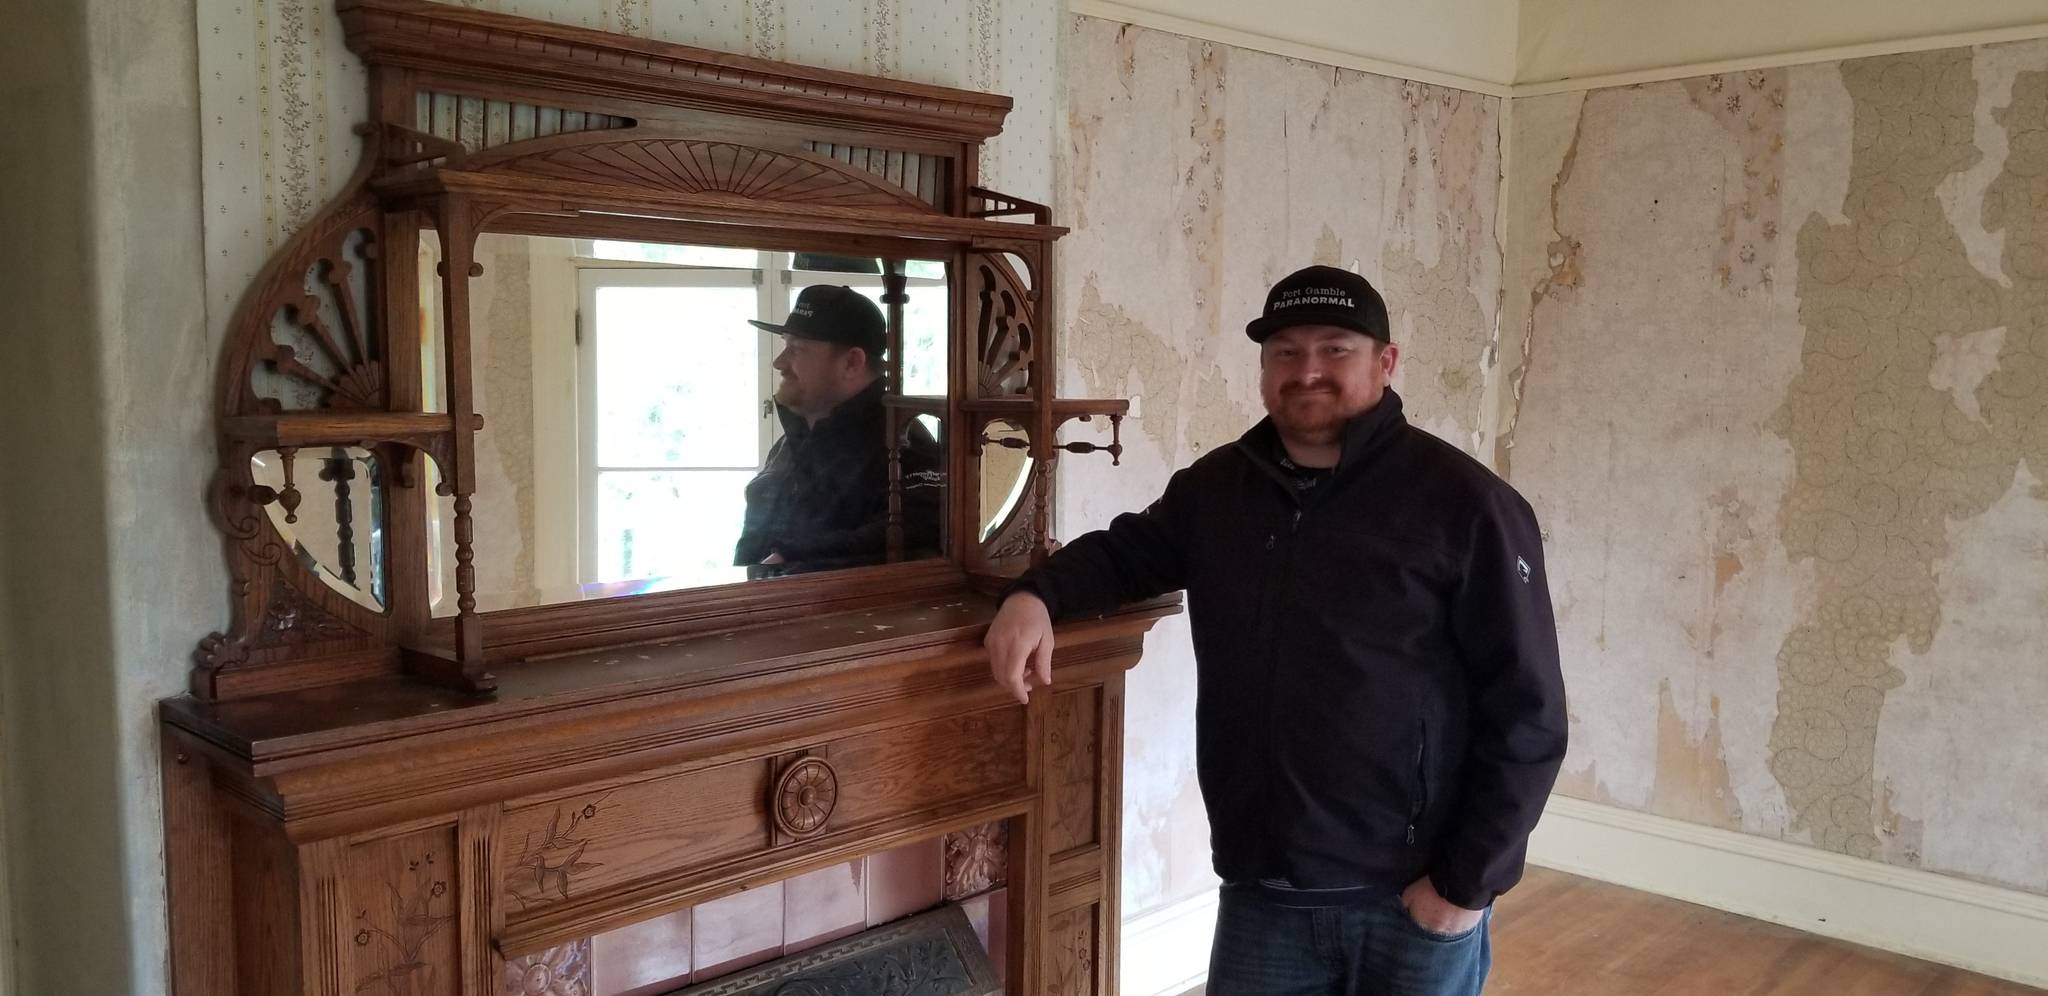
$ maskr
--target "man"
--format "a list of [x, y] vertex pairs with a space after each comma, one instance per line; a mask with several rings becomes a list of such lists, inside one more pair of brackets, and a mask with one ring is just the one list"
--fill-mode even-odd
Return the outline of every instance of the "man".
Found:
[[985, 638], [995, 679], [1020, 699], [1051, 679], [1052, 618], [1084, 615], [1186, 588], [1197, 668], [1197, 761], [1222, 891], [1208, 990], [1212, 996], [1326, 994], [1476, 995], [1491, 964], [1486, 926], [1493, 899], [1520, 880], [1526, 845], [1566, 751], [1565, 702], [1536, 517], [1514, 490], [1463, 453], [1404, 421], [1400, 397], [1388, 387], [1399, 358], [1381, 296], [1357, 274], [1311, 266], [1278, 282], [1247, 334], [1261, 346], [1261, 391], [1269, 418], [1173, 476], [1157, 502], [1074, 541], [1015, 583]]
[[[780, 376], [773, 398], [784, 432], [745, 491], [747, 506], [734, 563], [748, 566], [750, 578], [880, 563], [886, 559], [889, 461], [886, 416], [882, 403], [886, 320], [875, 302], [846, 286], [815, 285], [801, 291], [786, 324], [750, 323], [784, 338], [784, 347], [771, 364]], [[933, 556], [938, 552], [943, 475], [937, 442], [920, 423], [911, 422], [900, 450], [904, 543], [907, 556]]]

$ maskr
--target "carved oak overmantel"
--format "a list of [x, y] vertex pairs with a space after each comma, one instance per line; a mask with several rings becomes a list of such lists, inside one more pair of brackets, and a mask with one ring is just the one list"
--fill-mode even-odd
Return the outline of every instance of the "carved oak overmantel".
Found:
[[[370, 70], [363, 158], [344, 190], [268, 263], [230, 321], [216, 392], [219, 465], [207, 495], [229, 562], [233, 617], [195, 651], [189, 692], [161, 704], [175, 988], [183, 996], [504, 993], [507, 965], [537, 955], [588, 959], [591, 935], [910, 841], [948, 834], [947, 897], [1007, 883], [1011, 993], [1113, 993], [1123, 678], [1170, 599], [1061, 629], [1055, 683], [1021, 707], [992, 686], [979, 644], [1002, 583], [1052, 547], [1053, 469], [1062, 454], [1119, 454], [1124, 401], [1057, 398], [1053, 245], [1062, 234], [1045, 207], [980, 186], [979, 146], [1001, 130], [1009, 98], [740, 57], [421, 0], [337, 0], [348, 44]], [[890, 466], [888, 562], [827, 573], [492, 610], [481, 603], [479, 432], [497, 415], [481, 409], [472, 306], [485, 234], [727, 246], [943, 262], [948, 292], [944, 395], [903, 393], [904, 274], [888, 275]], [[943, 551], [934, 559], [906, 558], [898, 447], [916, 419], [945, 425]], [[983, 464], [1009, 453], [1026, 458], [1010, 505], [984, 523]], [[1060, 441], [1066, 422], [1108, 418], [1111, 442]], [[434, 562], [445, 554], [449, 583], [436, 612]]]

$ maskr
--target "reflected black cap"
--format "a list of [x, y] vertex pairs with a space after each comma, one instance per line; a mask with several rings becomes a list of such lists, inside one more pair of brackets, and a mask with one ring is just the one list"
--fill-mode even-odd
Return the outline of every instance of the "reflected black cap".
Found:
[[814, 285], [800, 291], [786, 323], [780, 325], [749, 319], [750, 324], [775, 334], [860, 347], [871, 357], [880, 357], [886, 347], [887, 322], [880, 308], [868, 297], [846, 286]]

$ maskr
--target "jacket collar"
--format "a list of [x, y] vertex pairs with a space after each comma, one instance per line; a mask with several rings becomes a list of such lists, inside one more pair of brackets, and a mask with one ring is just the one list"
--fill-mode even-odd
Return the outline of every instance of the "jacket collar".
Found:
[[884, 378], [877, 378], [874, 382], [855, 395], [842, 402], [814, 425], [786, 406], [777, 403], [776, 413], [786, 437], [796, 441], [813, 435], [828, 437], [870, 426], [878, 421], [882, 409], [881, 402], [885, 387]]
[[[1380, 401], [1372, 408], [1350, 419], [1344, 428], [1339, 461], [1333, 475], [1340, 478], [1374, 454], [1395, 438], [1406, 424], [1402, 400], [1392, 387], [1387, 387]], [[1269, 414], [1249, 430], [1236, 443], [1239, 449], [1265, 472], [1285, 485], [1286, 479], [1277, 465], [1277, 455], [1283, 452], [1281, 440]]]

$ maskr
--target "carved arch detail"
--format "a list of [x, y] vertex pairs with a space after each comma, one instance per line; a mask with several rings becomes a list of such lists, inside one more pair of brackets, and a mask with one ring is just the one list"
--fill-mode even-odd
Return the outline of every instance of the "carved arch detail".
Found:
[[723, 194], [764, 202], [836, 207], [897, 209], [932, 214], [935, 210], [911, 192], [867, 172], [830, 159], [784, 150], [773, 150], [727, 142], [651, 137], [593, 140], [578, 135], [549, 148], [535, 150], [509, 146], [503, 158], [476, 157], [465, 167], [480, 173], [513, 172], [571, 182], [624, 186], [684, 195]]

